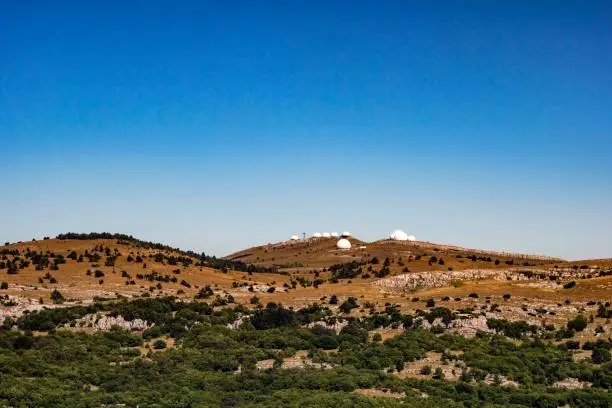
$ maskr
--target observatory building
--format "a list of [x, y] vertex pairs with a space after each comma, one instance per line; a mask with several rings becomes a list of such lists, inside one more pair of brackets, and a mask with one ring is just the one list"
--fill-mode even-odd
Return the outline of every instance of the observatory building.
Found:
[[323, 238], [330, 238], [331, 236], [332, 235], [328, 232], [323, 232], [322, 235]]
[[332, 232], [331, 235], [331, 237], [338, 238], [340, 237], [340, 234], [337, 232]]
[[341, 233], [341, 237], [343, 238], [347, 238], [351, 236], [351, 233], [349, 231], [345, 231]]
[[349, 249], [351, 248], [351, 244], [349, 240], [345, 238], [340, 238], [342, 239], [338, 240], [336, 245], [338, 249]]
[[313, 235], [314, 238], [321, 238], [322, 236], [323, 235], [319, 232], [315, 232]]
[[300, 239], [298, 235], [293, 235], [289, 238], [291, 239], [289, 240], [296, 241]]
[[416, 239], [417, 238], [413, 235], [409, 235], [407, 234], [403, 231], [398, 229], [394, 231], [389, 235], [389, 239], [396, 241], [415, 241]]
[[402, 241], [407, 241], [408, 239], [408, 234], [407, 234], [403, 231], [398, 229], [398, 230], [393, 231], [389, 236], [389, 237], [391, 240]]

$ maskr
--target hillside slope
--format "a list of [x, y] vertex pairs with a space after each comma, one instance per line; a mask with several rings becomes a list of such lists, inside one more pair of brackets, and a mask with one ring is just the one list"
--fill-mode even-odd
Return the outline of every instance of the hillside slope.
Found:
[[[104, 235], [98, 234], [89, 239], [89, 235], [81, 235], [79, 239], [49, 239], [16, 243], [0, 247], [0, 281], [7, 283], [9, 288], [2, 292], [49, 301], [50, 292], [57, 289], [67, 298], [83, 300], [120, 294], [124, 296], [154, 296], [175, 295], [193, 297], [198, 290], [207, 285], [229, 288], [237, 278], [251, 279], [255, 283], [278, 280], [278, 275], [266, 273], [264, 268], [258, 268], [238, 262], [229, 262], [182, 251], [158, 244], [132, 239], [95, 238]], [[249, 271], [256, 271], [255, 279], [249, 278]]]
[[252, 264], [269, 267], [275, 266], [281, 270], [308, 272], [324, 269], [336, 264], [353, 261], [369, 263], [375, 258], [382, 262], [389, 257], [391, 274], [411, 272], [458, 270], [480, 268], [500, 269], [515, 266], [531, 267], [556, 263], [566, 263], [562, 260], [550, 257], [472, 249], [420, 241], [406, 241], [381, 240], [367, 243], [356, 238], [351, 238], [352, 248], [348, 250], [340, 250], [336, 248], [336, 240], [332, 238], [311, 238], [298, 241], [287, 241], [250, 248], [228, 255], [224, 259], [241, 261]]
[[[49, 305], [53, 291], [58, 290], [66, 299], [89, 301], [97, 297], [146, 297], [175, 296], [192, 299], [208, 286], [206, 299], [213, 302], [216, 296], [231, 296], [236, 302], [249, 305], [255, 296], [263, 303], [270, 301], [302, 306], [333, 295], [366, 299], [376, 303], [393, 301], [408, 307], [422, 307], [422, 303], [409, 301], [415, 292], [425, 296], [460, 297], [465, 300], [467, 295], [474, 292], [484, 295], [509, 293], [555, 303], [571, 298], [582, 301], [593, 297], [605, 300], [611, 289], [610, 260], [571, 262], [512, 254], [505, 254], [418, 242], [399, 242], [386, 240], [367, 243], [352, 237], [353, 249], [337, 250], [334, 239], [325, 239], [278, 243], [251, 248], [220, 259], [116, 234], [65, 234], [58, 238], [16, 243], [0, 247], [0, 282], [8, 287], [0, 290], [0, 296], [12, 295]], [[573, 280], [577, 281], [575, 288], [568, 290], [563, 287]], [[399, 277], [387, 284], [384, 279]]]

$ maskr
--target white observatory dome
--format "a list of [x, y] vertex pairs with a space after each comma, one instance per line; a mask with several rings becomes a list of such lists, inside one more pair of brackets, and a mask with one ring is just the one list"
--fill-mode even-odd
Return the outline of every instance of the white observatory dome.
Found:
[[401, 241], [405, 241], [409, 240], [409, 237], [404, 231], [400, 230], [394, 230], [389, 236], [390, 239], [392, 240]]
[[332, 235], [328, 232], [323, 232], [322, 235], [322, 237], [326, 238], [330, 238], [331, 236]]
[[344, 237], [350, 237], [351, 235], [351, 233], [347, 231], [343, 231], [345, 232], [342, 232], [341, 236]]
[[339, 240], [338, 240], [336, 245], [338, 249], [350, 249], [351, 247], [351, 245], [350, 241], [344, 238], [343, 238]]
[[293, 235], [289, 238], [294, 241], [295, 241], [299, 240], [299, 236], [297, 235]]
[[319, 232], [315, 232], [313, 235], [313, 237], [318, 238], [319, 238], [323, 235]]
[[410, 241], [416, 241], [416, 237], [413, 235], [408, 235], [407, 240]]
[[340, 237], [340, 234], [337, 232], [332, 232], [331, 235], [331, 237], [335, 237], [336, 238]]

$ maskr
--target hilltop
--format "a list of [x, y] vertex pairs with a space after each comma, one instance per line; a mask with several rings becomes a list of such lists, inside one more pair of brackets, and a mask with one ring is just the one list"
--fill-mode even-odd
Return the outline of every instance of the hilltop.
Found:
[[64, 296], [71, 299], [90, 300], [96, 297], [121, 296], [152, 296], [169, 295], [193, 297], [199, 290], [207, 285], [230, 287], [237, 277], [256, 272], [259, 279], [270, 279], [268, 268], [245, 264], [240, 261], [230, 261], [137, 239], [127, 235], [103, 233], [81, 234], [60, 234], [57, 238], [14, 243], [0, 247], [0, 270], [6, 270], [6, 275], [0, 279], [8, 284], [7, 293], [39, 299], [47, 303], [52, 290], [60, 290]]
[[390, 275], [409, 272], [458, 270], [488, 268], [500, 269], [515, 266], [533, 267], [555, 263], [567, 263], [563, 259], [544, 256], [474, 249], [422, 241], [396, 241], [388, 239], [371, 242], [366, 242], [356, 238], [350, 238], [353, 247], [347, 250], [337, 249], [335, 238], [310, 238], [302, 240], [277, 242], [250, 248], [225, 256], [224, 259], [243, 262], [270, 268], [309, 272], [325, 269], [335, 264], [354, 261], [368, 263], [375, 259], [383, 261], [387, 258], [399, 260], [390, 269]]
[[[554, 257], [468, 248], [458, 246], [421, 241], [396, 241], [388, 239], [368, 242], [352, 237], [352, 248], [347, 250], [338, 249], [334, 238], [311, 238], [296, 241], [292, 240], [252, 247], [226, 256], [226, 260], [239, 261], [271, 269], [276, 272], [312, 284], [319, 283], [318, 292], [332, 291], [352, 293], [379, 299], [381, 295], [388, 299], [397, 296], [403, 297], [407, 292], [423, 296], [438, 295], [453, 298], [467, 295], [476, 290], [490, 294], [512, 293], [539, 301], [545, 300], [555, 302], [563, 301], [569, 296], [577, 299], [598, 298], [606, 299], [612, 266], [611, 259], [568, 261]], [[565, 285], [573, 286], [573, 290], [564, 289]], [[378, 292], [372, 292], [372, 287], [380, 288]], [[407, 299], [395, 299], [403, 304]]]

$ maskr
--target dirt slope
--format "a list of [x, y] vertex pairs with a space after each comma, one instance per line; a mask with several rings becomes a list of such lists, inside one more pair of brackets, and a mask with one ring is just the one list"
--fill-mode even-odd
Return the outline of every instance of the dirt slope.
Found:
[[[48, 300], [49, 294], [53, 289], [59, 289], [64, 296], [77, 299], [90, 299], [96, 296], [113, 296], [117, 293], [124, 295], [141, 295], [147, 292], [152, 296], [163, 295], [182, 295], [192, 297], [202, 286], [211, 285], [226, 288], [232, 287], [234, 281], [242, 278], [245, 282], [262, 283], [287, 280], [278, 274], [257, 273], [249, 277], [247, 273], [233, 271], [223, 272], [212, 268], [196, 266], [197, 260], [192, 258], [189, 264], [161, 259], [158, 254], [179, 259], [182, 255], [172, 251], [143, 248], [135, 245], [120, 243], [114, 239], [78, 240], [66, 240], [50, 239], [46, 240], [24, 242], [0, 247], [0, 266], [4, 266], [0, 271], [0, 281], [9, 283], [9, 289], [2, 291], [2, 294], [12, 294]], [[48, 264], [43, 269], [37, 270], [32, 252], [41, 255], [48, 259]], [[23, 261], [28, 265], [17, 269], [16, 273], [9, 273], [6, 264], [15, 260], [18, 267]], [[53, 265], [56, 259], [63, 259], [65, 263], [58, 263], [56, 270]], [[108, 260], [112, 257], [116, 258], [112, 266]], [[75, 253], [76, 259], [69, 258], [71, 253]]]
[[336, 248], [336, 238], [311, 238], [298, 241], [287, 241], [250, 248], [228, 255], [226, 259], [238, 260], [264, 266], [275, 266], [282, 270], [309, 272], [323, 269], [335, 264], [353, 261], [369, 262], [376, 257], [381, 263], [388, 257], [391, 262], [391, 274], [437, 270], [459, 270], [477, 268], [506, 268], [510, 266], [535, 266], [556, 263], [565, 261], [548, 257], [472, 249], [419, 241], [418, 242], [383, 240], [368, 243], [351, 237], [352, 248], [348, 250], [340, 250]]

